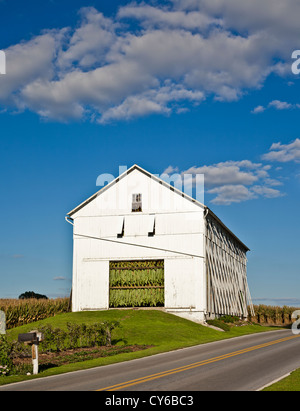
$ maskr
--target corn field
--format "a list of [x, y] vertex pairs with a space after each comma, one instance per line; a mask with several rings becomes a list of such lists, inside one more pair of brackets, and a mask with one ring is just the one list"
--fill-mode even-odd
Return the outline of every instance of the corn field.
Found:
[[[47, 300], [37, 299], [27, 299], [23, 300], [15, 299], [0, 299], [0, 310], [4, 311], [6, 315], [6, 328], [9, 329], [53, 316], [60, 313], [69, 312], [69, 298], [62, 298], [60, 299], [51, 299]], [[134, 286], [136, 287], [114, 288], [110, 288], [110, 307], [150, 306], [164, 306], [164, 288], [160, 286], [149, 286], [145, 288], [141, 286]], [[299, 307], [254, 305], [254, 309], [255, 315], [251, 317], [250, 308], [248, 314], [248, 320], [252, 322], [260, 324], [279, 325], [288, 325], [293, 322], [291, 317], [293, 312], [300, 309]]]
[[55, 315], [55, 314], [67, 312], [69, 311], [69, 298], [62, 298], [58, 299], [0, 299], [0, 310], [4, 311], [6, 316], [6, 328], [8, 329], [12, 328], [50, 317]]
[[260, 304], [262, 305], [254, 305], [254, 309], [255, 315], [251, 316], [250, 310], [248, 310], [248, 317], [249, 321], [254, 322], [259, 324], [280, 325], [287, 325], [292, 323], [292, 319], [291, 317], [293, 312], [300, 309], [299, 308], [286, 306], [281, 307], [279, 306], [270, 306]]

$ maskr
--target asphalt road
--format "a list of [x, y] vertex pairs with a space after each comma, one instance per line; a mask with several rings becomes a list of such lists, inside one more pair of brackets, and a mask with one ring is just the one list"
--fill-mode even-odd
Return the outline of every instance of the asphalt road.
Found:
[[294, 335], [291, 330], [277, 331], [256, 334], [205, 344], [144, 358], [106, 366], [48, 377], [32, 379], [28, 381], [0, 386], [0, 391], [103, 391], [200, 391], [254, 391], [300, 367], [300, 335]]

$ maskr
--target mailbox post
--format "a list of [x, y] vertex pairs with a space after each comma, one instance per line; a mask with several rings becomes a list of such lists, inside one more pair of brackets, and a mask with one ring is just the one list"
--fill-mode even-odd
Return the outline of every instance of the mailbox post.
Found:
[[38, 374], [38, 346], [39, 342], [43, 340], [43, 334], [39, 332], [35, 330], [28, 333], [19, 334], [18, 337], [18, 341], [32, 346], [32, 357], [33, 371], [33, 375]]

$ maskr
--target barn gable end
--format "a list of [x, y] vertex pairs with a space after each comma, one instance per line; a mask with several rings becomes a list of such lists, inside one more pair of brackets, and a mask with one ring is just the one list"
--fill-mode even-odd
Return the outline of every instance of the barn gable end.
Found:
[[205, 206], [172, 186], [163, 180], [148, 172], [136, 165], [134, 165], [118, 177], [68, 213], [68, 216], [73, 219], [80, 216], [103, 215], [107, 215], [125, 213], [131, 213], [132, 199], [132, 194], [142, 194], [143, 213], [167, 211], [199, 211], [199, 206], [204, 209]]

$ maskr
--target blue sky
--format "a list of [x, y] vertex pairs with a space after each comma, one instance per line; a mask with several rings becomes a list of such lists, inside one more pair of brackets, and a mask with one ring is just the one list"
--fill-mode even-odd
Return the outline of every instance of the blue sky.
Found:
[[199, 0], [147, 1], [143, 2], [115, 1], [36, 1], [0, 0], [0, 49], [6, 53], [6, 75], [0, 75], [1, 203], [0, 298], [15, 298], [24, 291], [32, 290], [53, 298], [69, 295], [71, 286], [72, 256], [72, 227], [63, 220], [67, 212], [98, 190], [96, 179], [102, 173], [118, 174], [119, 166], [137, 164], [157, 175], [166, 170], [182, 173], [205, 173], [205, 202], [251, 250], [248, 254], [248, 281], [254, 303], [300, 306], [299, 246], [300, 158], [299, 122], [300, 104], [300, 77], [291, 72], [292, 52], [300, 48], [299, 24], [300, 4], [293, 0], [281, 1]]

